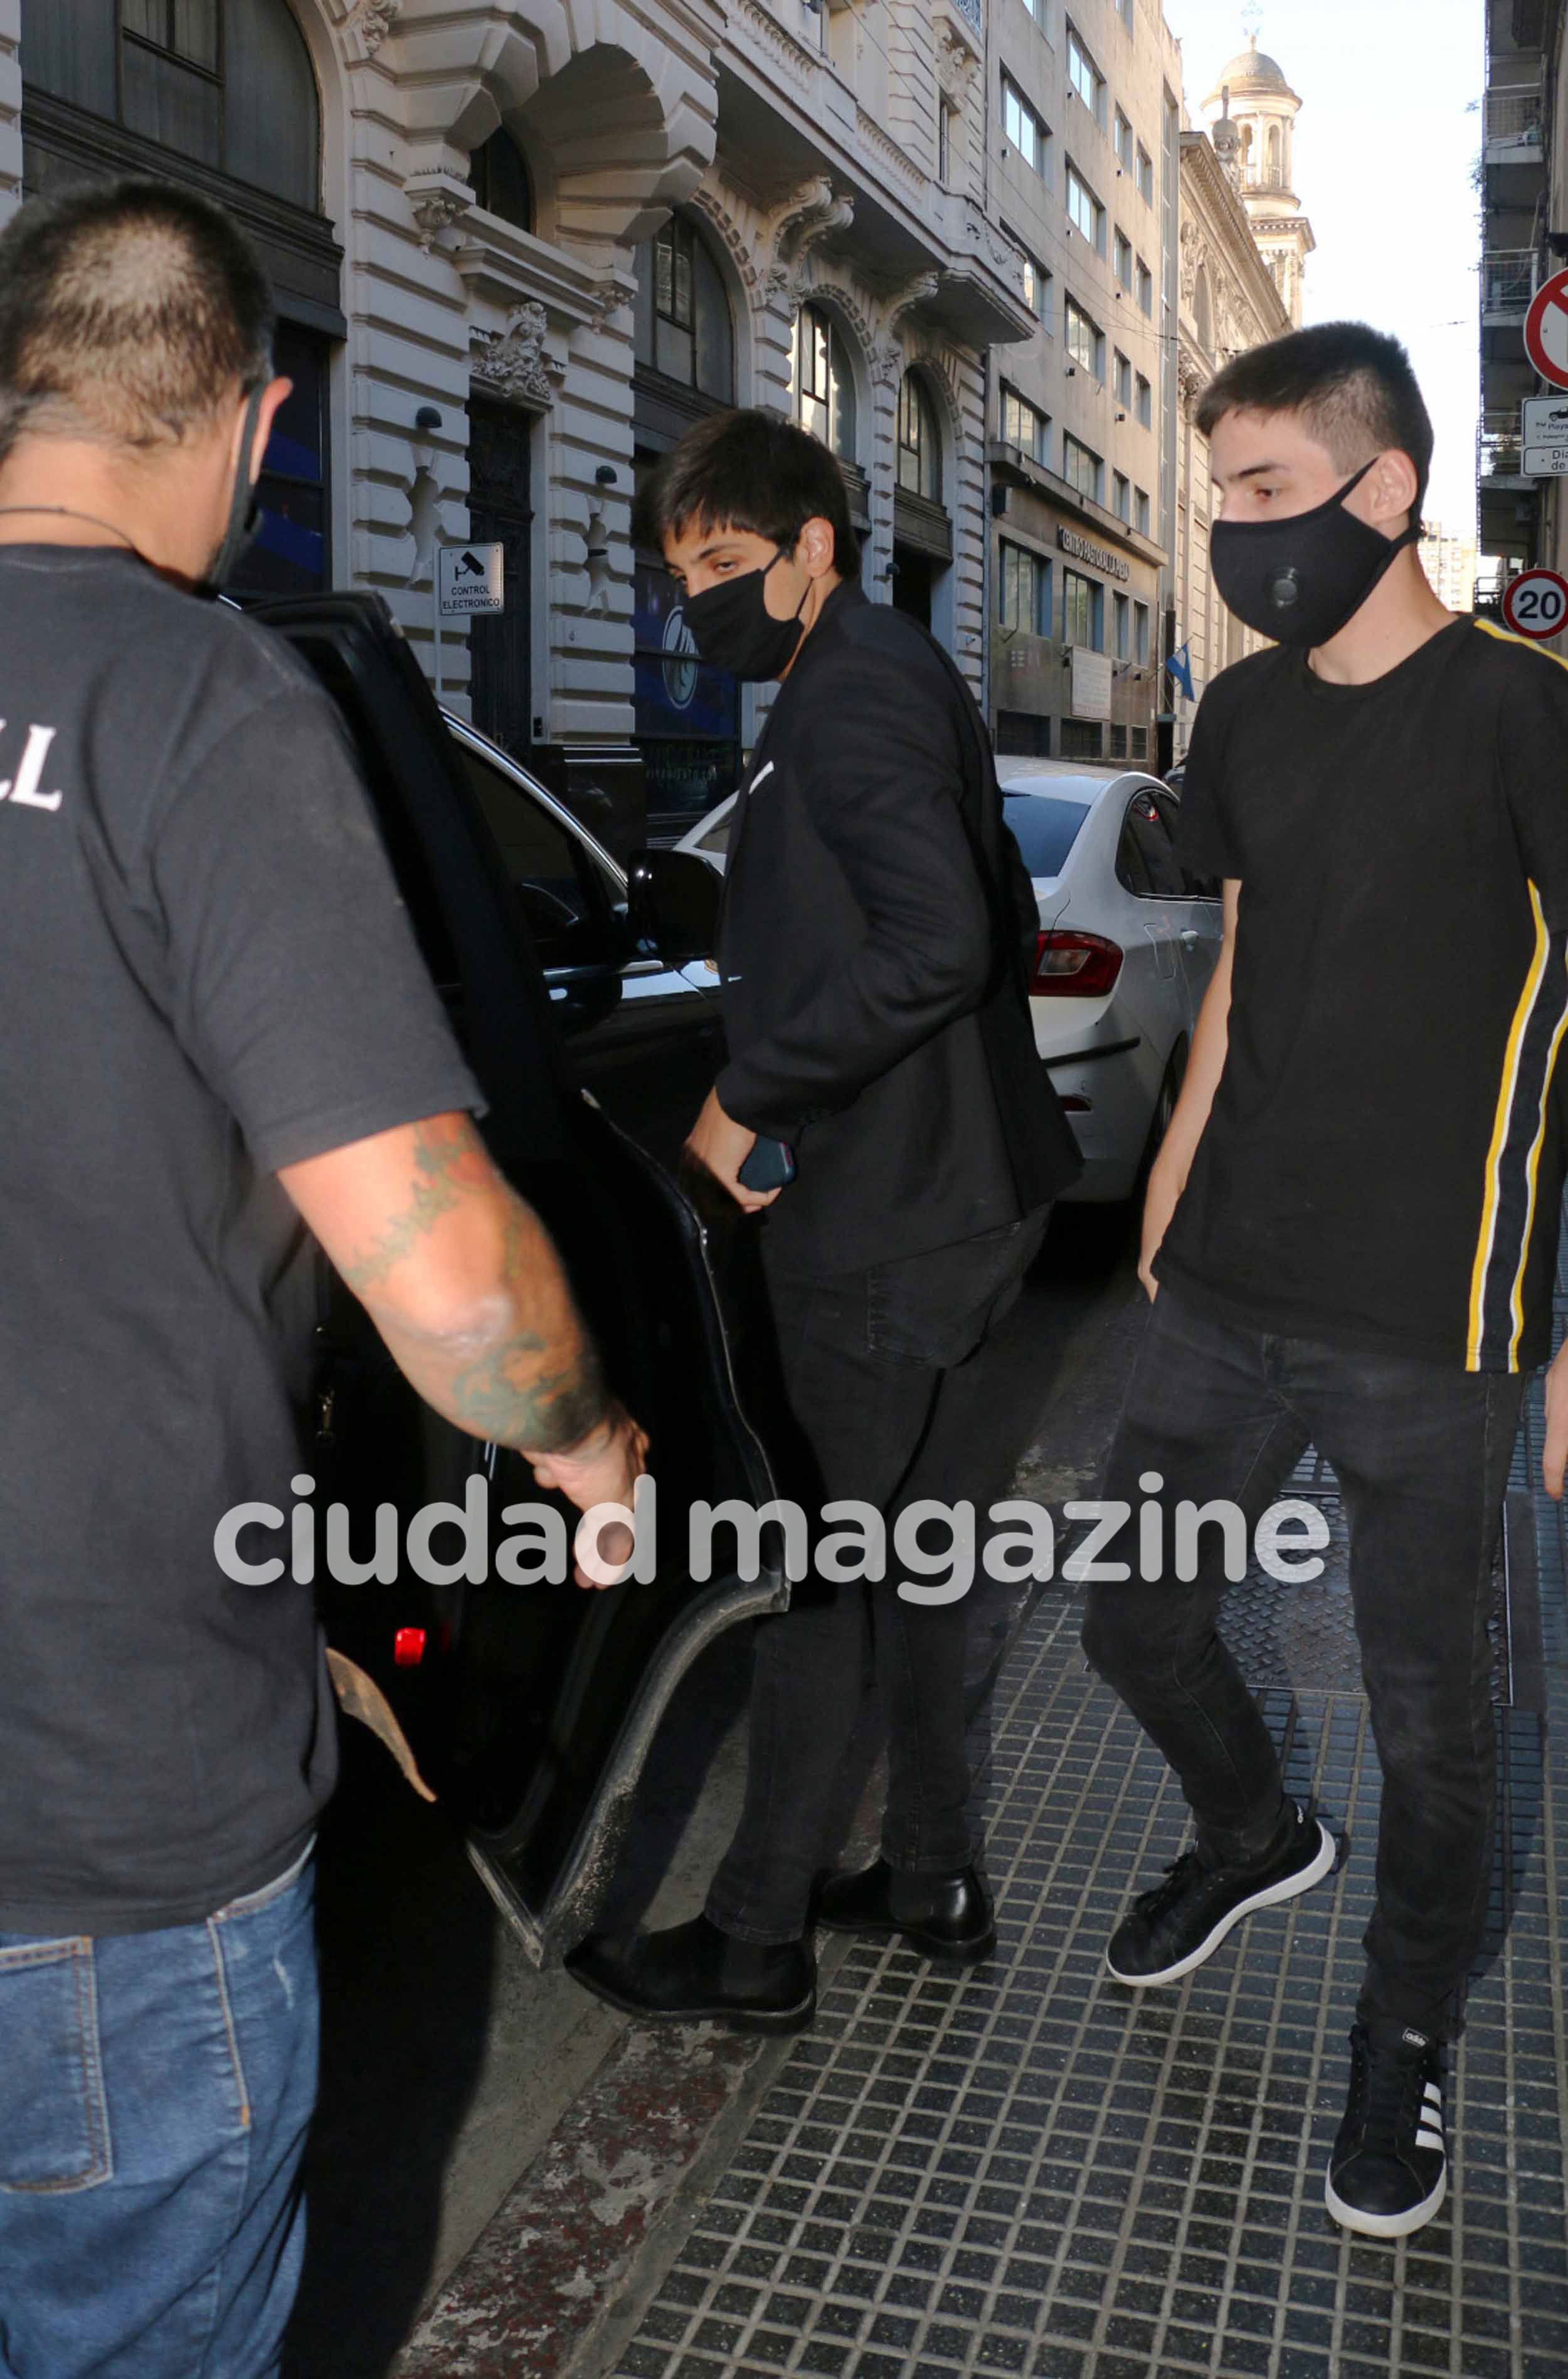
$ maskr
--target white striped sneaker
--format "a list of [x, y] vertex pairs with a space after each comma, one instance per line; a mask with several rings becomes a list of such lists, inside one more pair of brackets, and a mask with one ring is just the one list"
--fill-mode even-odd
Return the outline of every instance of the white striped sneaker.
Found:
[[1346, 2109], [1331, 2155], [1324, 2192], [1328, 2211], [1340, 2225], [1367, 2237], [1393, 2240], [1406, 2236], [1427, 2224], [1439, 2211], [1446, 2194], [1447, 2165], [1443, 2108], [1443, 2054], [1441, 2045], [1413, 2027], [1357, 2023], [1350, 2035], [1352, 2064]]

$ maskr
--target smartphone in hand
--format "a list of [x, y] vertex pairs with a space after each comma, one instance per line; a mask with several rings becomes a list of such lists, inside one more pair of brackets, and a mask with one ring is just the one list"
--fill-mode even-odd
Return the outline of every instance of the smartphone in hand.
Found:
[[781, 1189], [793, 1179], [796, 1170], [793, 1151], [782, 1141], [759, 1137], [738, 1170], [737, 1178], [743, 1187], [757, 1193]]

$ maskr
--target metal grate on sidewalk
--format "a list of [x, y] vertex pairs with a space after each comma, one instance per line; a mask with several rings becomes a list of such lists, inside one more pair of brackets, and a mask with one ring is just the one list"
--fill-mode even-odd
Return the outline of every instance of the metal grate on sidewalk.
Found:
[[[1568, 1780], [1542, 1805], [1539, 1720], [1528, 1710], [1498, 1712], [1504, 1794], [1490, 1940], [1450, 2088], [1454, 2155], [1448, 2207], [1413, 2240], [1393, 2247], [1351, 2240], [1326, 2216], [1322, 2168], [1343, 2105], [1348, 2029], [1361, 1973], [1380, 1781], [1365, 1709], [1325, 1633], [1326, 1684], [1292, 1691], [1267, 1661], [1259, 1681], [1292, 1787], [1348, 1822], [1353, 1848], [1345, 1872], [1296, 1903], [1255, 1916], [1186, 1985], [1139, 1999], [1104, 1976], [1103, 1944], [1129, 1898], [1184, 1847], [1187, 1814], [1162, 1759], [1081, 1661], [1076, 1598], [1043, 1602], [1012, 1654], [997, 1700], [996, 1794], [988, 1860], [998, 1895], [999, 1953], [981, 1970], [948, 1974], [902, 1949], [855, 1944], [703, 2206], [617, 2371], [622, 2379], [722, 2379], [720, 2374], [811, 2373], [835, 2379], [954, 2379], [954, 2374], [1015, 2373], [1043, 2378], [1386, 2379], [1391, 2372], [1485, 2379], [1537, 2379], [1568, 2368], [1568, 2253], [1559, 1864], [1568, 1838]], [[1568, 1674], [1548, 1670], [1559, 1718], [1568, 1721]]]

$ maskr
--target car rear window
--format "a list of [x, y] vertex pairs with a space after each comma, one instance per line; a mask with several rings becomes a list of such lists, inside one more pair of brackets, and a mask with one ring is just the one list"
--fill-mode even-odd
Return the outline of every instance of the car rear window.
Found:
[[1055, 795], [1007, 795], [1004, 797], [1004, 819], [1016, 839], [1031, 876], [1037, 878], [1058, 876], [1092, 805]]

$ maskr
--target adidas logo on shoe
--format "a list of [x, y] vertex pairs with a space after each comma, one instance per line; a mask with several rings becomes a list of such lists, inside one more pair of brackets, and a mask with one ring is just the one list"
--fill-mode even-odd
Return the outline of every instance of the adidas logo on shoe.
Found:
[[1403, 2027], [1394, 2038], [1391, 2028], [1357, 2023], [1351, 2033], [1352, 2065], [1346, 2108], [1330, 2159], [1324, 2194], [1328, 2211], [1344, 2227], [1366, 2237], [1393, 2240], [1409, 2235], [1432, 2219], [1445, 2201], [1447, 2164], [1443, 2109], [1441, 2046], [1414, 2028]]

